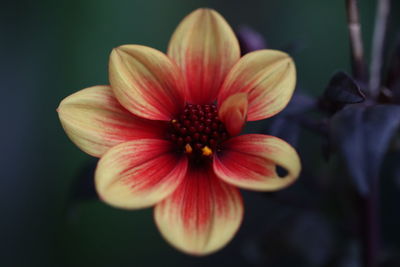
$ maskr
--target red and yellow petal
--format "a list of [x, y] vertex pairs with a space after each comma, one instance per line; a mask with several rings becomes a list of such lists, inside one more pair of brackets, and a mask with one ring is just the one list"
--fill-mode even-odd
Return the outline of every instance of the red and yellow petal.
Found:
[[295, 88], [296, 78], [296, 73], [294, 63], [292, 59], [286, 53], [274, 50], [260, 50], [245, 55], [232, 69], [229, 73], [222, 87], [218, 97], [219, 106], [230, 96], [241, 92], [248, 93], [248, 99], [249, 103], [248, 112], [248, 120], [253, 121], [267, 118], [273, 116], [284, 108], [288, 103], [292, 95]]
[[184, 106], [184, 84], [181, 72], [178, 68], [166, 55], [159, 51], [145, 46], [135, 45], [125, 45], [114, 49], [110, 55], [109, 72], [109, 77], [111, 85], [116, 96], [120, 103], [128, 110], [134, 114], [141, 117], [154, 120], [169, 120], [181, 112]]
[[[299, 157], [295, 150], [286, 142], [276, 137], [258, 134], [249, 134], [232, 138], [223, 144], [222, 151], [214, 157], [214, 170], [218, 177], [226, 182], [241, 188], [262, 191], [274, 191], [286, 187], [294, 182], [298, 177], [301, 169], [301, 165]], [[280, 177], [277, 172], [278, 166], [287, 171], [286, 176]]]
[[64, 129], [72, 141], [81, 149], [92, 156], [99, 157], [103, 155], [108, 149], [120, 143], [135, 139], [144, 138], [162, 138], [163, 129], [166, 127], [164, 122], [146, 120], [135, 116], [120, 105], [109, 86], [94, 86], [80, 91], [69, 96], [63, 100], [57, 110]]
[[228, 132], [231, 136], [235, 136], [240, 133], [246, 121], [248, 108], [248, 101], [246, 93], [239, 93], [231, 96], [226, 99], [222, 104], [219, 110], [218, 115], [220, 119], [224, 124]]
[[241, 223], [243, 215], [243, 205], [240, 193], [235, 187], [227, 184], [216, 177], [211, 168], [195, 169], [190, 168], [183, 182], [172, 195], [156, 205], [154, 213], [156, 223], [161, 233], [168, 242], [177, 249], [189, 254], [198, 255], [205, 255], [219, 250], [231, 240], [238, 229]]
[[101, 199], [112, 206], [129, 209], [135, 209], [149, 207], [160, 201], [175, 191], [185, 176], [188, 164], [185, 156], [174, 153], [174, 145], [167, 141], [155, 139], [142, 139], [124, 143], [110, 149], [100, 160], [97, 167], [95, 175], [95, 182], [97, 191]]
[[199, 104], [206, 104], [210, 103], [216, 99], [218, 92], [227, 74], [231, 68], [240, 58], [240, 50], [237, 38], [228, 24], [222, 16], [214, 10], [202, 8], [196, 10], [183, 19], [175, 31], [171, 39], [168, 50], [168, 55], [176, 62], [183, 72], [187, 86], [187, 100], [192, 103]]

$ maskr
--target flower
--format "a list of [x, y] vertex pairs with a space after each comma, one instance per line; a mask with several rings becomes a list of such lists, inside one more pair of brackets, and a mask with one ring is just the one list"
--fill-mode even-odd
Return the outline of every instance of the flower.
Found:
[[[273, 50], [262, 50], [250, 53], [241, 58], [238, 42], [231, 28], [220, 14], [211, 9], [198, 9], [190, 14], [179, 24], [170, 42], [167, 55], [154, 49], [138, 45], [124, 45], [114, 49], [110, 55], [109, 70], [110, 86], [96, 86], [84, 89], [64, 99], [58, 109], [60, 120], [67, 134], [74, 143], [85, 152], [100, 159], [95, 174], [96, 190], [103, 201], [115, 207], [130, 209], [146, 208], [155, 205], [154, 214], [156, 223], [161, 233], [168, 242], [181, 251], [196, 255], [205, 255], [220, 249], [230, 241], [242, 223], [243, 205], [241, 195], [237, 188], [265, 191], [278, 190], [296, 181], [300, 171], [300, 161], [296, 152], [289, 144], [275, 137], [257, 134], [238, 135], [246, 121], [253, 121], [271, 117], [285, 107], [292, 95], [295, 85], [295, 68], [292, 59], [285, 53]], [[288, 171], [284, 179], [277, 174], [277, 165]]]

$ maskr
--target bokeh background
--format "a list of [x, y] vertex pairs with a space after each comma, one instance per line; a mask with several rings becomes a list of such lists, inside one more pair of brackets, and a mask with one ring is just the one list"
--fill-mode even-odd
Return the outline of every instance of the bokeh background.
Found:
[[[204, 258], [189, 257], [171, 248], [161, 237], [154, 224], [151, 209], [130, 212], [114, 209], [96, 200], [74, 200], [76, 181], [94, 161], [69, 141], [59, 122], [56, 109], [62, 99], [76, 91], [93, 85], [108, 84], [107, 65], [111, 48], [124, 44], [142, 44], [165, 51], [172, 32], [183, 17], [196, 8], [211, 7], [219, 11], [235, 29], [241, 25], [248, 25], [263, 34], [270, 48], [292, 51], [297, 66], [299, 87], [307, 94], [317, 96], [321, 94], [332, 74], [338, 69], [350, 70], [345, 6], [344, 1], [298, 0], [231, 1], [181, 0], [113, 0], [20, 1], [1, 1], [0, 20], [0, 86], [2, 94], [0, 109], [1, 126], [0, 233], [0, 266], [8, 267], [21, 266], [221, 266], [261, 266], [266, 262], [265, 253], [271, 247], [281, 247], [273, 240], [260, 240], [266, 232], [285, 236], [287, 220], [295, 213], [305, 219], [296, 224], [299, 244], [308, 236], [316, 235], [317, 239], [305, 247], [315, 246], [314, 252], [304, 251], [299, 254], [311, 255], [313, 265], [299, 263], [285, 249], [273, 252], [291, 266], [322, 266], [324, 256], [331, 252], [331, 243], [321, 218], [298, 207], [291, 207], [267, 198], [259, 193], [245, 193], [246, 210], [244, 222], [237, 236], [226, 248], [215, 254]], [[360, 1], [363, 34], [367, 55], [369, 54], [376, 1]], [[400, 10], [398, 1], [393, 1], [393, 15], [388, 38], [394, 41], [396, 29], [400, 29], [397, 16]], [[317, 151], [321, 141], [309, 135], [303, 145], [302, 154]], [[318, 158], [307, 163], [309, 167], [321, 168]], [[271, 260], [270, 266], [286, 266], [282, 262]]]

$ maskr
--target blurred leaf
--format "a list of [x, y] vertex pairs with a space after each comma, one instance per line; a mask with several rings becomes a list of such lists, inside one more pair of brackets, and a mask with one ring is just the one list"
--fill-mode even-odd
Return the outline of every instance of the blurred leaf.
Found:
[[264, 38], [261, 34], [250, 27], [243, 25], [238, 28], [236, 32], [240, 45], [242, 55], [256, 50], [265, 49], [268, 47]]
[[296, 91], [293, 95], [289, 103], [285, 109], [277, 116], [279, 116], [284, 115], [282, 116], [298, 115], [299, 113], [303, 113], [315, 107], [317, 101], [313, 98], [300, 92]]
[[400, 103], [400, 51], [400, 35], [397, 39], [397, 43], [393, 52], [391, 56], [390, 64], [388, 68], [386, 83], [387, 89], [388, 87], [391, 91], [393, 96], [396, 103]]
[[71, 186], [70, 191], [69, 199], [65, 208], [66, 215], [69, 222], [73, 223], [77, 223], [80, 216], [77, 209], [81, 203], [85, 201], [98, 200], [99, 198], [95, 188], [94, 176], [98, 160], [93, 158], [84, 163], [84, 164], [77, 174]]
[[282, 219], [273, 227], [268, 227], [266, 232], [260, 233], [244, 247], [248, 257], [253, 266], [278, 266], [315, 267], [324, 266], [328, 263], [335, 252], [334, 250], [337, 242], [337, 236], [334, 231], [335, 229], [329, 221], [325, 217], [318, 213], [304, 210], [300, 212], [294, 213]]
[[98, 159], [92, 159], [86, 162], [79, 172], [72, 186], [71, 191], [71, 202], [76, 202], [81, 201], [98, 199], [97, 193], [95, 189], [94, 178], [95, 170], [97, 165]]
[[324, 97], [330, 101], [345, 104], [350, 104], [363, 102], [365, 100], [365, 96], [360, 89], [357, 83], [347, 74], [344, 72], [340, 71], [335, 73], [331, 79], [324, 93]]
[[299, 116], [304, 113], [315, 107], [316, 103], [315, 99], [311, 97], [301, 93], [295, 93], [292, 98], [287, 107], [281, 112], [277, 115], [272, 118], [267, 120], [267, 126], [264, 133], [274, 136], [276, 136], [286, 141], [293, 146], [297, 146], [300, 131]]
[[296, 147], [298, 143], [298, 140], [300, 132], [300, 125], [296, 122], [286, 117], [277, 117], [270, 121], [268, 127], [266, 131], [267, 134], [270, 135], [278, 137], [284, 140], [293, 146]]
[[361, 256], [361, 250], [360, 243], [356, 240], [346, 240], [348, 241], [343, 244], [342, 245], [340, 251], [334, 260], [334, 262], [327, 266], [332, 267], [361, 267], [363, 266]]
[[378, 265], [380, 267], [396, 267], [400, 266], [400, 252], [398, 248], [385, 248], [383, 255], [381, 255], [381, 257], [380, 261]]
[[281, 50], [291, 55], [299, 54], [308, 47], [308, 46], [305, 40], [301, 40], [297, 39], [296, 41], [293, 41], [286, 45], [282, 47], [278, 47], [278, 50]]
[[400, 106], [394, 105], [377, 105], [373, 106], [353, 105], [345, 108], [337, 113], [332, 117], [330, 131], [331, 136], [333, 143], [344, 160], [350, 175], [354, 180], [355, 185], [360, 194], [364, 195], [368, 194], [371, 185], [372, 179], [378, 177], [381, 165], [388, 147], [390, 141], [398, 127], [400, 122]]

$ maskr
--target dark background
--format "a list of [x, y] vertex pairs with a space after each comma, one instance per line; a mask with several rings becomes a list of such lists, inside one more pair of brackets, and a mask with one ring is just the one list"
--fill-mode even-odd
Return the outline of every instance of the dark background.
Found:
[[[238, 1], [130, 0], [74, 0], [42, 1], [1, 1], [0, 14], [0, 86], [2, 94], [0, 108], [1, 128], [0, 233], [0, 266], [206, 266], [219, 266], [224, 263], [228, 266], [261, 266], [263, 250], [257, 249], [255, 239], [267, 231], [284, 231], [282, 222], [294, 214], [309, 214], [296, 208], [290, 208], [264, 198], [261, 193], [245, 193], [246, 210], [244, 223], [235, 239], [224, 249], [210, 257], [196, 258], [184, 255], [170, 247], [161, 237], [154, 224], [151, 209], [130, 212], [113, 208], [94, 200], [70, 204], [73, 184], [91, 158], [71, 143], [62, 129], [55, 110], [63, 98], [83, 88], [100, 84], [108, 84], [107, 65], [111, 48], [124, 44], [142, 44], [165, 51], [172, 32], [183, 17], [198, 7], [211, 7], [220, 12], [235, 29], [244, 23], [264, 34], [270, 48], [287, 50], [292, 47], [298, 74], [298, 85], [309, 95], [320, 96], [334, 70], [350, 70], [346, 18], [344, 1], [296, 0]], [[375, 8], [375, 1], [360, 2], [365, 50], [369, 55]], [[315, 246], [321, 249], [315, 253], [317, 259], [330, 251], [330, 246], [316, 240]], [[307, 137], [302, 146], [319, 147], [319, 139]], [[388, 38], [394, 40], [398, 19], [392, 21]], [[397, 2], [393, 7], [394, 20], [400, 9]], [[318, 228], [307, 224], [306, 230], [313, 234]], [[283, 251], [276, 251], [283, 257], [291, 258]], [[309, 149], [305, 153], [320, 153]], [[285, 266], [277, 263], [267, 266]]]

